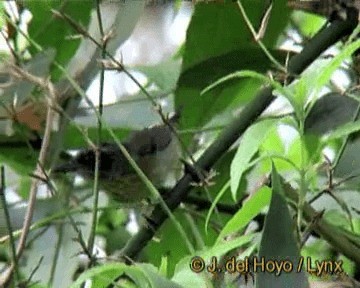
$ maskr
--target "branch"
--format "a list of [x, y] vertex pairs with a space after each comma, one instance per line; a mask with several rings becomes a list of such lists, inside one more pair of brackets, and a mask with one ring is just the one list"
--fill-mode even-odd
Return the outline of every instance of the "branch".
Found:
[[[332, 245], [334, 249], [347, 257], [357, 263], [360, 263], [360, 248], [359, 244], [352, 241], [347, 237], [345, 232], [340, 228], [336, 226], [331, 224], [327, 221], [321, 217], [318, 218], [319, 212], [312, 208], [311, 204], [305, 203], [303, 209], [303, 213], [305, 220], [312, 224], [312, 230], [323, 237], [326, 241]], [[296, 203], [298, 200], [298, 196], [297, 192], [293, 190], [291, 186], [284, 182], [284, 190], [287, 197]]]

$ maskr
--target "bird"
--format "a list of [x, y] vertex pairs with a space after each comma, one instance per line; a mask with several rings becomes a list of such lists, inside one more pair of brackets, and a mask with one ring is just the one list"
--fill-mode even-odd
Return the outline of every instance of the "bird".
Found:
[[296, 0], [288, 0], [288, 6], [293, 9], [298, 9], [323, 16], [331, 19], [338, 18], [345, 20], [347, 16], [347, 9], [351, 8], [360, 11], [360, 0], [323, 0], [319, 1], [315, 0], [306, 1]]
[[[134, 132], [122, 143], [132, 158], [156, 188], [161, 189], [172, 187], [181, 176], [182, 172], [181, 149], [179, 141], [175, 135], [171, 125], [172, 121], [169, 121], [169, 123], [155, 126]], [[116, 143], [105, 142], [98, 147], [100, 162], [98, 173], [99, 177], [99, 187], [110, 195], [119, 202], [128, 203], [140, 201], [149, 196], [149, 192]], [[96, 154], [94, 149], [87, 148], [81, 150], [68, 161], [57, 166], [51, 171], [54, 173], [75, 173], [86, 180], [93, 181], [95, 173], [95, 164]]]

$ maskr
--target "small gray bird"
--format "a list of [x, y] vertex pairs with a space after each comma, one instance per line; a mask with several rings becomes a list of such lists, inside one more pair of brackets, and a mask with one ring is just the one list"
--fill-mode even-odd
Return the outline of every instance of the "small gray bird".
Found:
[[330, 18], [339, 17], [345, 20], [348, 8], [353, 8], [359, 11], [360, 9], [360, 0], [305, 0], [307, 1], [301, 0], [289, 0], [288, 5], [290, 8], [303, 10], [312, 13], [324, 16]]
[[[180, 177], [182, 172], [181, 151], [179, 143], [171, 130], [171, 128], [165, 125], [159, 125], [136, 132], [132, 133], [128, 139], [123, 144], [131, 156], [156, 188], [167, 188], [173, 186]], [[116, 143], [104, 143], [99, 147], [100, 151], [100, 157], [99, 178], [100, 188], [112, 195], [118, 201], [127, 203], [139, 201], [149, 195], [141, 180], [121, 151]], [[54, 168], [53, 172], [60, 173], [75, 172], [87, 180], [94, 180], [95, 152], [91, 149], [87, 149], [81, 151], [69, 161]]]

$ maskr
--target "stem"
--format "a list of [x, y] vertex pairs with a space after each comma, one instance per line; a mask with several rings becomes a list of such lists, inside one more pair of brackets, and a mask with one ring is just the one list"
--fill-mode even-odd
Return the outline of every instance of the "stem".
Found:
[[[100, 72], [99, 98], [99, 113], [97, 135], [97, 149], [95, 154], [94, 181], [93, 193], [94, 197], [93, 206], [92, 221], [90, 233], [88, 243], [88, 251], [93, 254], [94, 242], [96, 232], [98, 213], [99, 186], [99, 169], [101, 164], [100, 161], [100, 152], [99, 147], [101, 146], [102, 136], [102, 125], [103, 103], [103, 99], [104, 83], [105, 73], [104, 68], [102, 65]], [[100, 4], [100, 0], [95, 0], [97, 17], [100, 33], [102, 40], [101, 51], [101, 55], [102, 59], [105, 59], [106, 51], [106, 41], [104, 41], [104, 33], [101, 14]], [[94, 264], [91, 258], [90, 267]]]

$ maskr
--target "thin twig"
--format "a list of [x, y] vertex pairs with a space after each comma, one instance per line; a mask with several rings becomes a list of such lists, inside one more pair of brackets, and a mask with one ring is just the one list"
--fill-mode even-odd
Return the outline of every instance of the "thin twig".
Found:
[[14, 239], [10, 216], [7, 203], [6, 201], [5, 192], [6, 187], [5, 180], [5, 171], [4, 166], [0, 166], [0, 197], [1, 205], [4, 211], [4, 214], [8, 233], [10, 241], [10, 245], [12, 257], [12, 265], [14, 265], [15, 277], [14, 282], [18, 281], [20, 279], [20, 275], [17, 258], [15, 244], [15, 239]]
[[[287, 73], [287, 69], [276, 60], [271, 54], [262, 42], [259, 37], [246, 13], [244, 8], [240, 0], [237, 0], [237, 4], [240, 11], [254, 39], [258, 44], [270, 61], [281, 71], [285, 73]], [[271, 16], [267, 16], [267, 18], [269, 17]], [[270, 13], [269, 11], [266, 12]]]
[[323, 211], [317, 212], [314, 216], [314, 217], [309, 224], [303, 233], [303, 234], [302, 240], [300, 244], [301, 249], [303, 247], [310, 236], [317, 222], [323, 217], [325, 210], [321, 210]]
[[56, 241], [55, 247], [54, 258], [53, 256], [50, 272], [50, 276], [48, 281], [48, 285], [50, 288], [53, 284], [53, 280], [54, 281], [57, 264], [59, 260], [60, 252], [61, 248], [61, 244], [63, 240], [64, 232], [64, 227], [63, 223], [58, 224], [60, 225], [59, 229], [57, 243]]
[[[30, 229], [34, 211], [35, 207], [36, 197], [39, 179], [35, 178], [32, 178], [32, 181], [29, 195], [29, 199], [26, 214], [24, 220], [22, 231], [18, 244], [17, 249], [17, 256], [18, 260], [21, 257], [26, 245], [26, 240]], [[46, 160], [48, 154], [53, 123], [55, 118], [55, 112], [51, 109], [47, 109], [46, 125], [43, 138], [42, 145], [39, 155], [38, 162], [34, 174], [37, 175], [41, 175], [42, 173], [44, 164]], [[38, 77], [34, 76], [18, 67], [13, 65], [14, 74], [21, 78], [22, 77], [33, 83], [35, 83], [41, 87], [46, 91], [48, 95], [47, 99], [50, 107], [52, 102], [56, 102], [57, 98], [56, 93], [54, 87], [51, 82]], [[3, 283], [5, 285], [10, 280], [14, 270], [14, 265], [11, 265], [5, 273], [3, 279], [0, 280], [0, 287]]]
[[[97, 148], [95, 152], [94, 182], [93, 189], [94, 200], [93, 201], [93, 206], [92, 221], [88, 243], [88, 248], [87, 248], [90, 253], [93, 253], [95, 234], [96, 234], [96, 230], [98, 214], [99, 185], [99, 171], [101, 163], [100, 162], [100, 152], [99, 148], [101, 144], [102, 140], [102, 125], [103, 103], [103, 96], [105, 75], [103, 66], [100, 71], [99, 99], [99, 115], [98, 119], [97, 140]], [[106, 49], [107, 41], [105, 41], [105, 36], [103, 28], [100, 5], [100, 0], [95, 0], [96, 11], [99, 29], [102, 41], [101, 48], [100, 46], [102, 59], [104, 59], [106, 55]], [[91, 256], [90, 261], [90, 267], [94, 264]]]
[[[65, 210], [58, 213], [55, 213], [52, 215], [34, 223], [31, 225], [30, 230], [31, 231], [42, 228], [43, 227], [48, 226], [60, 219], [62, 219], [68, 215], [89, 213], [93, 213], [91, 209], [86, 207], [77, 207], [79, 208], [65, 209]], [[112, 205], [104, 207], [99, 207], [98, 210], [100, 211], [105, 210], [109, 208], [119, 208], [119, 207], [118, 203], [117, 205]], [[7, 235], [0, 238], [0, 244], [6, 243], [8, 241], [10, 237], [11, 236]], [[22, 230], [17, 230], [13, 232], [13, 234], [15, 239], [19, 237], [21, 233]]]
[[90, 263], [95, 263], [96, 259], [94, 256], [92, 251], [88, 249], [88, 246], [85, 241], [83, 235], [81, 231], [74, 220], [70, 214], [68, 217], [73, 228], [77, 235], [77, 239], [76, 237], [75, 239], [79, 244], [82, 249], [84, 255], [85, 254], [87, 256], [90, 261]]
[[44, 257], [42, 256], [41, 256], [38, 262], [34, 268], [31, 272], [27, 280], [19, 285], [18, 287], [30, 287], [29, 283], [31, 283], [31, 280], [33, 276], [34, 276], [36, 272], [39, 268], [42, 262]]

